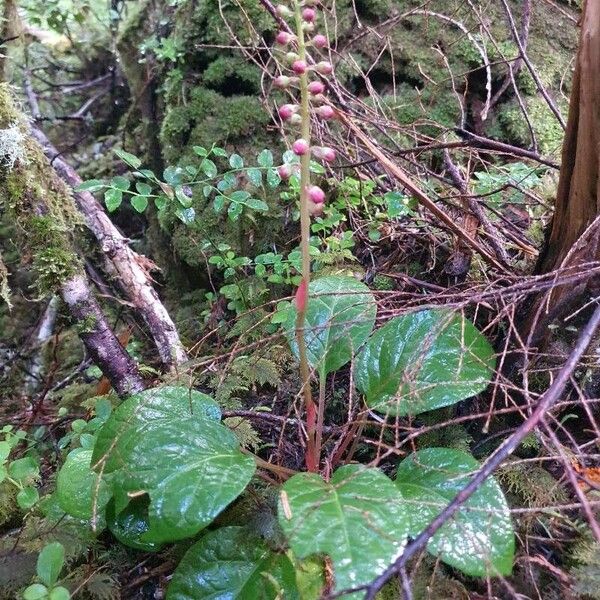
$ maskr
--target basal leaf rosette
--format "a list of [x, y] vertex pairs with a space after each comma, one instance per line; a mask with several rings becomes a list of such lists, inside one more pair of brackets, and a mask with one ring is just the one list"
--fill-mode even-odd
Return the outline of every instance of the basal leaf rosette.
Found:
[[461, 314], [442, 309], [421, 311], [394, 318], [375, 332], [367, 342], [355, 361], [354, 371], [357, 388], [365, 395], [367, 406], [379, 412], [396, 416], [414, 415], [453, 404], [476, 394], [487, 388], [495, 367], [494, 351], [487, 339]]
[[244, 490], [256, 470], [254, 460], [241, 452], [237, 437], [220, 422], [220, 409], [212, 399], [204, 394], [181, 387], [163, 387], [142, 392], [131, 397], [116, 409], [99, 432], [92, 458], [93, 467], [103, 475], [112, 474], [111, 483], [114, 496], [116, 517], [125, 509], [129, 501], [145, 496], [149, 497], [147, 530], [139, 537], [139, 541], [158, 544], [190, 537], [205, 527]]

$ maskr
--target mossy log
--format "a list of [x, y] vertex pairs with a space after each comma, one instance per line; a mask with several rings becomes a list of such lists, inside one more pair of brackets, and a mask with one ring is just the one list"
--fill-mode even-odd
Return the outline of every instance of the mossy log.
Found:
[[29, 262], [37, 277], [36, 286], [41, 296], [56, 292], [60, 293], [74, 321], [81, 339], [89, 355], [109, 380], [117, 393], [122, 396], [142, 390], [145, 385], [135, 362], [124, 349], [111, 329], [101, 308], [93, 294], [74, 245], [72, 234], [79, 226], [79, 220], [69, 189], [60, 179], [45, 157], [41, 147], [28, 134], [28, 123], [16, 107], [8, 87], [5, 83], [0, 88], [0, 142], [11, 132], [11, 143], [0, 143], [3, 162], [0, 171], [0, 200], [14, 220], [20, 235], [21, 254]]

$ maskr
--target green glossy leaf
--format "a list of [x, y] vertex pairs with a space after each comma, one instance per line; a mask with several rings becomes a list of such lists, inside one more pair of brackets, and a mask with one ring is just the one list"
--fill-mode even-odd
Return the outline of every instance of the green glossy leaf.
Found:
[[[311, 282], [309, 289], [309, 300], [306, 314], [305, 337], [309, 362], [318, 372], [321, 378], [338, 369], [349, 362], [369, 336], [375, 323], [376, 311], [375, 299], [366, 286], [353, 277], [334, 275], [320, 278]], [[296, 319], [296, 309], [289, 311], [287, 320], [284, 324], [292, 350], [298, 357], [298, 349], [295, 335]]]
[[215, 156], [222, 157], [227, 157], [228, 155], [227, 151], [221, 147], [213, 146], [211, 150], [211, 151]]
[[206, 157], [208, 154], [208, 152], [206, 148], [199, 146], [193, 146], [193, 150], [195, 154], [202, 157]]
[[354, 366], [356, 386], [365, 395], [368, 406], [380, 412], [399, 416], [419, 413], [450, 405], [479, 393], [488, 386], [495, 364], [494, 351], [485, 337], [464, 316], [444, 310], [426, 310], [392, 319], [373, 334], [358, 356]]
[[257, 158], [257, 161], [260, 166], [266, 168], [272, 167], [274, 162], [273, 155], [271, 151], [267, 149], [263, 149], [259, 154]]
[[91, 469], [92, 449], [77, 448], [69, 453], [65, 462], [58, 474], [57, 479], [56, 495], [60, 508], [73, 517], [83, 520], [90, 520], [93, 516], [95, 510], [97, 516], [102, 514], [105, 507], [111, 496], [110, 488], [104, 480]]
[[87, 191], [92, 192], [97, 191], [107, 186], [102, 180], [92, 179], [94, 180], [89, 180], [82, 183], [75, 187], [74, 191], [78, 192]]
[[244, 164], [243, 158], [240, 155], [236, 154], [232, 154], [229, 159], [230, 166], [235, 169], [239, 169], [243, 168]]
[[10, 453], [12, 448], [10, 443], [7, 441], [0, 441], [0, 462], [5, 462], [8, 457]]
[[64, 547], [58, 542], [53, 542], [44, 546], [39, 555], [37, 562], [37, 574], [40, 580], [49, 588], [53, 587], [56, 582], [63, 567], [65, 554]]
[[250, 193], [244, 190], [237, 190], [230, 194], [230, 200], [234, 202], [241, 203], [245, 203], [245, 202], [251, 195]]
[[141, 537], [149, 531], [148, 514], [148, 510], [149, 500], [147, 496], [132, 499], [123, 510], [116, 514], [116, 504], [114, 499], [108, 503], [106, 511], [107, 526], [116, 539], [125, 545], [140, 550], [148, 552], [154, 552], [161, 549], [162, 544], [144, 541]]
[[26, 588], [23, 592], [23, 600], [41, 600], [48, 597], [48, 591], [47, 587], [41, 584], [32, 584]]
[[139, 213], [143, 213], [146, 209], [148, 205], [148, 197], [139, 195], [133, 195], [130, 200], [131, 204], [135, 210]]
[[28, 456], [27, 457], [21, 458], [11, 462], [8, 471], [10, 477], [21, 482], [32, 481], [39, 475], [39, 466], [35, 459]]
[[348, 465], [337, 470], [328, 484], [318, 474], [301, 473], [294, 476], [283, 485], [278, 508], [278, 519], [294, 554], [302, 559], [315, 554], [324, 554], [330, 557], [333, 564], [336, 592], [370, 582], [397, 558], [403, 550], [409, 531], [409, 523], [401, 495], [393, 482], [378, 469], [368, 469], [359, 465]]
[[110, 188], [105, 191], [104, 198], [106, 207], [109, 212], [113, 212], [118, 209], [122, 202], [123, 197], [123, 193], [120, 189]]
[[168, 203], [168, 198], [165, 196], [160, 196], [153, 199], [156, 207], [158, 211], [163, 211], [166, 207]]
[[233, 221], [237, 221], [241, 215], [243, 210], [243, 205], [238, 203], [233, 202], [229, 204], [227, 211], [229, 217]]
[[38, 502], [39, 498], [39, 493], [36, 487], [30, 486], [26, 486], [19, 491], [16, 498], [17, 503], [19, 507], [23, 510], [28, 510], [32, 507]]
[[132, 154], [122, 150], [118, 149], [114, 151], [116, 155], [127, 164], [135, 169], [137, 169], [141, 166], [142, 162], [138, 157]]
[[238, 440], [234, 433], [220, 423], [220, 410], [214, 400], [204, 394], [181, 387], [163, 387], [144, 391], [129, 398], [115, 410], [99, 431], [92, 461], [98, 470], [102, 466], [105, 474], [114, 473], [113, 492], [136, 496], [145, 493], [151, 498], [148, 513], [149, 530], [141, 536], [142, 541], [161, 543], [190, 537], [205, 527], [244, 490], [255, 470], [254, 460], [240, 451]]
[[225, 527], [209, 533], [189, 549], [175, 571], [167, 593], [167, 600], [198, 600], [207, 598], [234, 600], [275, 600], [281, 598], [292, 600], [299, 597], [296, 590], [295, 573], [294, 567], [286, 555], [273, 552], [262, 539], [245, 527]]
[[[456, 516], [436, 533], [428, 544], [428, 550], [445, 562], [472, 576], [509, 575], [512, 570], [514, 555], [514, 534], [509, 508], [498, 482], [491, 476], [458, 512]], [[468, 483], [471, 477], [480, 467], [479, 463], [470, 455], [462, 451], [448, 448], [427, 448], [409, 456], [400, 463], [397, 474], [396, 483], [410, 507], [411, 536], [417, 536]]]

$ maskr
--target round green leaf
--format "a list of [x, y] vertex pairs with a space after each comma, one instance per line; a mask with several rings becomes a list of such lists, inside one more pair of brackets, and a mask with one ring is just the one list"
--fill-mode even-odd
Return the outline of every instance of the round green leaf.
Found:
[[49, 598], [51, 600], [69, 600], [71, 597], [70, 593], [68, 589], [62, 586], [57, 586], [50, 591]]
[[138, 181], [137, 183], [136, 181], [136, 189], [139, 195], [144, 196], [148, 196], [150, 195], [152, 191], [152, 187], [147, 183]]
[[40, 580], [48, 587], [53, 587], [56, 582], [63, 567], [65, 554], [64, 547], [58, 542], [53, 542], [44, 546], [39, 555], [37, 562], [37, 574]]
[[39, 498], [39, 493], [36, 487], [31, 486], [27, 486], [20, 490], [17, 495], [16, 500], [19, 507], [23, 510], [28, 510], [38, 502]]
[[148, 515], [148, 508], [149, 500], [145, 495], [145, 497], [135, 498], [129, 502], [125, 508], [117, 515], [116, 512], [115, 501], [113, 498], [107, 505], [106, 515], [108, 528], [118, 541], [126, 545], [136, 549], [148, 552], [154, 552], [160, 550], [163, 545], [155, 543], [142, 541], [141, 537], [149, 530]]
[[26, 588], [23, 592], [23, 600], [40, 600], [48, 597], [48, 592], [47, 587], [41, 584], [32, 584]]
[[[368, 288], [354, 277], [334, 275], [320, 278], [312, 281], [309, 287], [309, 297], [305, 325], [305, 338], [309, 362], [318, 372], [321, 378], [349, 362], [369, 336], [374, 326], [376, 315], [376, 302]], [[296, 338], [296, 323], [297, 313], [295, 308], [289, 311], [287, 319], [284, 324], [292, 351], [298, 357], [298, 348]]]
[[148, 197], [139, 195], [133, 195], [130, 200], [131, 204], [135, 210], [139, 213], [143, 213], [146, 209], [148, 205]]
[[113, 212], [121, 205], [123, 196], [123, 192], [119, 189], [114, 188], [110, 188], [105, 191], [104, 198], [106, 207], [109, 212]]
[[284, 484], [280, 497], [278, 512], [279, 522], [295, 555], [301, 558], [316, 554], [327, 554], [333, 563], [336, 592], [367, 583], [376, 577], [399, 556], [403, 549], [409, 532], [409, 523], [401, 495], [393, 482], [377, 469], [368, 469], [358, 465], [348, 465], [337, 470], [328, 484], [317, 474], [303, 473], [295, 475]]
[[130, 187], [131, 183], [129, 179], [123, 176], [114, 176], [110, 182], [111, 186], [122, 191], [127, 191]]
[[8, 469], [9, 475], [12, 479], [22, 482], [32, 481], [36, 479], [39, 473], [39, 466], [35, 459], [29, 456], [27, 456], [11, 462]]
[[[512, 570], [515, 549], [513, 527], [507, 502], [498, 483], [492, 476], [473, 495], [454, 517], [435, 534], [428, 544], [428, 550], [445, 562], [472, 576], [509, 575]], [[441, 512], [468, 483], [471, 477], [480, 467], [479, 463], [470, 455], [462, 451], [448, 448], [427, 448], [411, 455], [400, 463], [397, 474], [396, 483], [410, 508], [409, 512], [412, 537], [417, 536]]]
[[244, 527], [225, 527], [209, 533], [189, 549], [175, 571], [167, 593], [167, 600], [198, 600], [212, 598], [218, 598], [230, 600], [274, 600], [278, 598], [292, 599], [298, 598], [294, 567], [286, 555], [276, 553], [269, 549], [263, 540]]
[[111, 496], [110, 488], [104, 480], [91, 469], [92, 449], [77, 448], [69, 453], [65, 462], [58, 474], [56, 493], [60, 508], [73, 517], [83, 520], [91, 520], [95, 508], [97, 515], [101, 515], [103, 510]]
[[270, 150], [264, 149], [258, 154], [257, 161], [260, 166], [264, 168], [272, 167], [274, 162], [273, 154]]
[[141, 536], [141, 541], [159, 543], [177, 540], [192, 536], [212, 522], [215, 517], [244, 490], [255, 471], [255, 460], [241, 452], [238, 440], [234, 433], [220, 423], [220, 411], [218, 405], [207, 395], [182, 387], [164, 387], [144, 391], [129, 398], [115, 410], [99, 431], [92, 458], [93, 467], [106, 474], [115, 473], [112, 482], [113, 493], [126, 494], [131, 497], [147, 494], [150, 498], [148, 513], [149, 530]]
[[235, 169], [239, 169], [243, 168], [244, 164], [243, 158], [240, 155], [236, 154], [232, 154], [229, 159], [230, 166]]
[[365, 396], [368, 406], [380, 412], [400, 416], [419, 413], [450, 405], [474, 395], [486, 388], [491, 378], [495, 364], [494, 351], [485, 337], [463, 316], [444, 310], [427, 310], [394, 318], [374, 333], [358, 356], [354, 366], [356, 385]]

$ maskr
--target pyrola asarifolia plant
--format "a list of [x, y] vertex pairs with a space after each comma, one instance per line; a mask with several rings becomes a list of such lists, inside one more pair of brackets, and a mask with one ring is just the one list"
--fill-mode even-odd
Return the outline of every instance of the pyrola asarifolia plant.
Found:
[[[310, 371], [304, 336], [304, 330], [310, 278], [310, 256], [309, 252], [310, 218], [322, 214], [326, 197], [325, 193], [319, 186], [310, 184], [310, 157], [328, 163], [335, 160], [336, 154], [333, 148], [314, 146], [311, 141], [311, 115], [327, 121], [335, 116], [335, 110], [326, 103], [324, 78], [333, 72], [333, 66], [327, 61], [312, 63], [308, 59], [307, 48], [322, 49], [328, 47], [328, 39], [323, 35], [315, 32], [318, 15], [318, 3], [314, 0], [292, 0], [289, 6], [281, 4], [276, 9], [278, 14], [288, 25], [290, 31], [280, 31], [276, 37], [276, 54], [281, 72], [274, 80], [275, 87], [295, 93], [297, 103], [281, 105], [278, 116], [290, 127], [295, 128], [292, 150], [300, 159], [300, 209], [301, 229], [302, 281], [297, 291], [295, 300], [297, 310], [296, 335], [299, 351], [300, 370], [306, 414], [307, 443], [306, 466], [309, 471], [318, 471], [320, 459], [320, 436], [318, 432], [317, 408], [312, 398], [310, 383]], [[279, 169], [280, 176], [285, 180], [293, 173], [290, 165], [282, 165]], [[319, 415], [324, 407], [319, 407]]]

